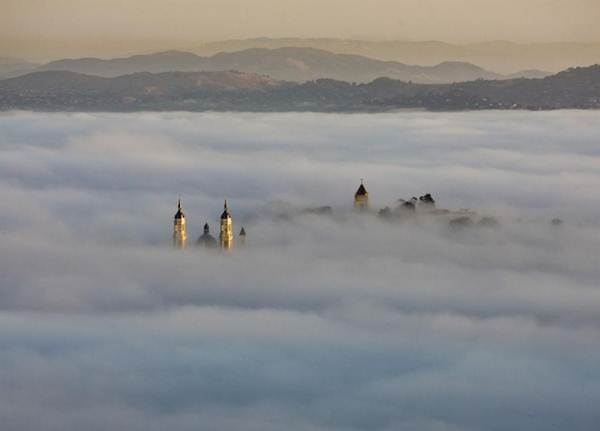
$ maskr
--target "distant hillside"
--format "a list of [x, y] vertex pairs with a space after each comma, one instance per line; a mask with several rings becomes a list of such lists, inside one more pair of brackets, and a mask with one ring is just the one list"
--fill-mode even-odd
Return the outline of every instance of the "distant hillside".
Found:
[[28, 73], [37, 67], [39, 65], [27, 61], [15, 58], [9, 57], [0, 57], [0, 79], [2, 79], [20, 75], [26, 73]]
[[507, 79], [502, 75], [488, 71], [472, 64], [459, 62], [447, 62], [432, 66], [414, 66], [392, 61], [380, 61], [357, 55], [337, 54], [322, 50], [310, 48], [280, 48], [276, 49], [251, 49], [230, 53], [219, 53], [210, 58], [210, 70], [221, 70], [234, 69], [250, 72], [266, 74], [278, 79], [300, 82], [324, 78], [353, 82], [369, 82], [379, 77], [383, 77], [419, 83], [446, 83], [466, 81], [478, 79]]
[[436, 41], [374, 41], [316, 38], [311, 39], [295, 38], [255, 38], [257, 39], [232, 40], [208, 43], [188, 49], [200, 55], [213, 55], [220, 52], [231, 52], [254, 48], [309, 47], [339, 53], [359, 55], [381, 60], [396, 61], [407, 64], [434, 65], [448, 61], [468, 62], [496, 72], [510, 75], [516, 71], [534, 69], [555, 72], [574, 66], [589, 66], [600, 62], [600, 43], [540, 43], [524, 44], [502, 41], [497, 41], [468, 44], [454, 44]]
[[33, 72], [27, 75], [0, 81], [0, 109], [82, 110], [121, 110], [138, 109], [143, 106], [157, 102], [201, 99], [211, 95], [220, 97], [229, 92], [240, 94], [248, 92], [254, 93], [287, 84], [261, 75], [238, 72], [170, 72], [155, 74], [145, 72], [111, 78], [94, 76], [65, 71]]
[[168, 72], [155, 74], [146, 72], [124, 75], [113, 78], [108, 78], [63, 71], [49, 71], [47, 72], [36, 72], [20, 77], [0, 81], [0, 89], [6, 88], [21, 89], [38, 92], [49, 92], [73, 90], [84, 90], [115, 93], [129, 92], [133, 95], [152, 93], [158, 89], [162, 92], [172, 94], [196, 89], [226, 91], [245, 90], [255, 90], [282, 85], [280, 81], [274, 80], [267, 76], [232, 71], [214, 72]]
[[305, 111], [328, 112], [382, 112], [404, 109], [453, 110], [516, 109], [544, 110], [549, 109], [600, 109], [600, 66], [596, 65], [585, 68], [575, 68], [541, 79], [481, 80], [450, 84], [419, 84], [384, 78], [380, 78], [363, 85], [328, 79], [321, 79], [300, 84], [276, 80], [262, 75], [239, 72], [170, 72], [157, 74], [143, 73], [107, 78], [62, 71], [37, 72], [24, 76], [0, 81], [0, 110], [14, 109], [87, 111], [185, 110], [194, 111]]
[[173, 71], [211, 71], [234, 70], [271, 76], [275, 79], [300, 82], [324, 78], [353, 82], [369, 82], [379, 77], [383, 77], [419, 83], [444, 83], [459, 82], [480, 79], [508, 79], [516, 76], [525, 77], [535, 77], [544, 76], [542, 71], [530, 71], [510, 76], [505, 76], [485, 70], [472, 64], [459, 62], [446, 62], [433, 66], [413, 66], [395, 62], [375, 60], [355, 55], [335, 54], [327, 51], [310, 48], [289, 48], [267, 49], [260, 48], [228, 53], [219, 53], [209, 57], [201, 57], [187, 52], [173, 51], [106, 60], [92, 58], [61, 60], [42, 65], [36, 70], [61, 70], [107, 77], [112, 77], [140, 72], [159, 73]]
[[195, 54], [178, 51], [168, 51], [153, 54], [137, 55], [128, 57], [111, 59], [86, 58], [74, 59], [66, 59], [54, 61], [41, 66], [36, 70], [41, 71], [68, 71], [85, 74], [107, 77], [113, 77], [141, 72], [147, 72], [156, 73], [178, 71], [186, 72], [191, 71], [200, 71], [205, 70], [206, 59]]

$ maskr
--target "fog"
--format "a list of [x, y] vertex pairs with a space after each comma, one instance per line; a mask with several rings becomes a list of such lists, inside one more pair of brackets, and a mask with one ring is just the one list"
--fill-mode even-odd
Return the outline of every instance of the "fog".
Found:
[[[600, 422], [600, 301], [598, 253], [600, 246], [600, 113], [563, 111], [548, 113], [500, 112], [447, 114], [409, 113], [367, 115], [180, 113], [104, 114], [44, 114], [19, 112], [0, 114], [0, 418], [3, 430], [445, 430], [595, 430]], [[384, 221], [376, 210], [430, 192], [440, 208], [474, 210], [473, 220], [490, 215], [499, 221], [496, 227], [450, 228], [447, 216], [418, 216]], [[237, 233], [243, 224], [248, 234], [247, 244], [225, 253], [193, 246], [206, 220], [216, 237], [224, 198], [228, 200]], [[179, 195], [188, 221], [189, 247], [182, 251], [171, 248], [171, 229]], [[359, 214], [352, 211], [353, 194], [364, 177], [373, 213]], [[331, 205], [332, 215], [306, 214], [302, 209]]]

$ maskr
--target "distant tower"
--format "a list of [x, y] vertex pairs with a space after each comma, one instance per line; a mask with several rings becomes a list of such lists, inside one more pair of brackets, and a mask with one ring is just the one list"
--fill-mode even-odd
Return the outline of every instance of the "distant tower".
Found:
[[181, 200], [179, 198], [177, 208], [178, 208], [177, 212], [174, 217], [173, 243], [175, 248], [181, 249], [185, 248], [187, 239], [186, 230], [186, 219], [184, 214], [182, 210]]
[[215, 239], [210, 233], [210, 229], [208, 223], [206, 222], [204, 226], [204, 228], [203, 235], [199, 237], [196, 244], [199, 246], [203, 246], [209, 248], [213, 248], [217, 246], [217, 243]]
[[220, 227], [220, 244], [221, 248], [226, 249], [231, 249], [233, 245], [233, 223], [232, 218], [229, 212], [226, 199], [224, 205], [224, 210], [221, 216]]
[[245, 227], [242, 227], [239, 234], [240, 245], [245, 245], [246, 241], [246, 232], [244, 228]]
[[355, 194], [354, 199], [354, 208], [357, 210], [364, 210], [368, 209], [368, 193], [363, 183], [363, 179], [361, 179], [361, 183]]

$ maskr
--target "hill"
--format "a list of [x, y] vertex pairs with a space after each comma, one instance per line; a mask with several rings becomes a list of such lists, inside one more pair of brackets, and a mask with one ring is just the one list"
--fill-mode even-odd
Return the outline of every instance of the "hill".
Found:
[[334, 53], [353, 54], [386, 61], [395, 61], [407, 64], [434, 65], [448, 61], [468, 62], [496, 72], [509, 75], [517, 71], [534, 69], [553, 72], [557, 72], [572, 66], [589, 66], [600, 62], [600, 43], [534, 43], [526, 44], [503, 41], [495, 41], [466, 44], [455, 44], [436, 41], [374, 41], [321, 38], [254, 38], [256, 39], [233, 40], [207, 43], [188, 49], [198, 54], [206, 56], [222, 52], [232, 52], [253, 48], [310, 47], [329, 51]]
[[155, 74], [145, 72], [111, 78], [88, 75], [65, 71], [33, 72], [27, 75], [0, 81], [0, 109], [69, 110], [105, 110], [114, 111], [137, 109], [144, 107], [151, 109], [152, 103], [176, 102], [180, 100], [205, 98], [210, 95], [222, 98], [224, 93], [231, 92], [238, 94], [262, 91], [287, 84], [264, 76], [231, 71], [225, 72], [170, 72]]
[[384, 78], [362, 84], [326, 79], [297, 83], [275, 80], [263, 75], [239, 72], [193, 72], [139, 73], [112, 78], [107, 78], [60, 71], [38, 72], [24, 76], [0, 81], [0, 109], [120, 111], [145, 110], [177, 110], [204, 111], [208, 110], [259, 111], [375, 112], [382, 112], [400, 109], [456, 110], [515, 109], [545, 110], [550, 109], [600, 109], [600, 65], [583, 68], [575, 68], [541, 79], [479, 80], [450, 84], [419, 84]]
[[257, 48], [228, 53], [219, 53], [206, 58], [188, 52], [174, 51], [105, 60], [93, 58], [58, 60], [39, 67], [38, 71], [51, 70], [61, 70], [107, 77], [112, 77], [140, 72], [159, 73], [173, 71], [214, 71], [231, 70], [268, 75], [275, 79], [300, 82], [324, 78], [353, 82], [368, 82], [383, 76], [395, 79], [420, 83], [446, 83], [466, 81], [478, 79], [508, 79], [516, 76], [529, 77], [544, 75], [541, 71], [529, 71], [510, 76], [506, 76], [485, 70], [472, 64], [461, 62], [446, 62], [432, 66], [412, 66], [397, 62], [376, 60], [361, 56], [344, 54], [335, 54], [327, 51], [311, 48], [283, 48], [273, 49]]

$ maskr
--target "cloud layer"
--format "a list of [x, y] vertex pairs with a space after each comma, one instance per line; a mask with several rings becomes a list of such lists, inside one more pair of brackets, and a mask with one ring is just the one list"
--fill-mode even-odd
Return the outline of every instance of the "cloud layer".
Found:
[[[595, 429], [600, 420], [596, 407], [600, 401], [600, 272], [596, 255], [600, 245], [600, 155], [597, 113], [492, 113], [456, 114], [408, 113], [383, 115], [253, 114], [51, 114], [11, 113], [0, 116], [0, 413], [3, 429], [178, 430], [430, 430]], [[352, 194], [364, 176], [374, 208], [393, 205], [397, 199], [432, 192], [442, 208], [471, 208], [500, 220], [497, 228], [450, 229], [445, 221], [423, 218], [398, 223], [351, 213]], [[248, 232], [248, 245], [228, 255], [193, 248], [178, 253], [170, 248], [171, 225], [178, 193], [182, 196], [193, 242], [207, 220], [215, 231], [223, 199], [229, 199], [237, 231], [243, 222]], [[300, 214], [301, 208], [332, 205], [333, 216]], [[548, 223], [557, 216], [565, 221], [559, 228]]]

